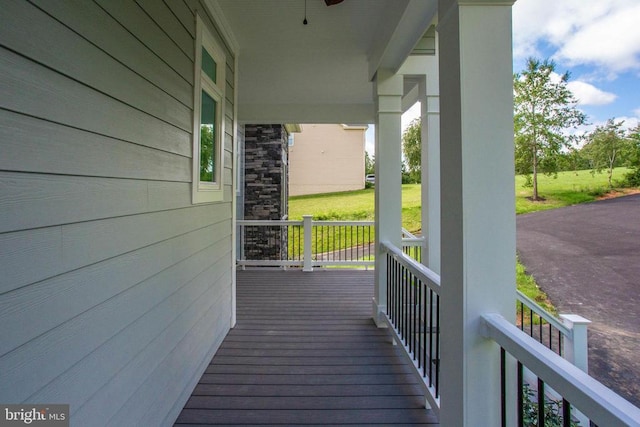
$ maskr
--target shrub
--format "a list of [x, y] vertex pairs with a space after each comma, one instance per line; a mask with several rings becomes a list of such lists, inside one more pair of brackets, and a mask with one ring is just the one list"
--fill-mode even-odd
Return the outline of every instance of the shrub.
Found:
[[604, 195], [608, 192], [608, 190], [602, 187], [595, 187], [595, 188], [587, 190], [587, 194], [594, 197], [600, 197]]
[[[538, 406], [536, 393], [531, 388], [529, 384], [525, 383], [523, 386], [524, 401], [523, 402], [523, 419], [525, 427], [534, 427], [538, 425]], [[562, 406], [562, 402], [551, 399], [545, 398], [544, 409], [545, 418], [544, 425], [546, 427], [559, 427], [563, 426]], [[571, 427], [581, 427], [580, 424], [573, 420], [570, 420]]]
[[624, 180], [623, 182], [625, 186], [632, 187], [640, 187], [640, 166], [637, 166], [634, 168], [624, 176]]

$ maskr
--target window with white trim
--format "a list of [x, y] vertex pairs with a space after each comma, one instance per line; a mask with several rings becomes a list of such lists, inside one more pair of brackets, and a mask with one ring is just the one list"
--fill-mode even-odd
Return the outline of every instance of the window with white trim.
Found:
[[223, 200], [224, 134], [225, 80], [226, 57], [224, 52], [200, 17], [197, 15], [196, 30], [196, 52], [194, 87], [194, 117], [193, 152], [193, 182], [192, 187], [193, 203], [220, 201]]

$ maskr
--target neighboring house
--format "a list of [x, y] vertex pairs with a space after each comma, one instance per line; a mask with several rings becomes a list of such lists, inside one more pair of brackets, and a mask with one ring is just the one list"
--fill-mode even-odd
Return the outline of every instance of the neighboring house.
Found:
[[[421, 169], [429, 176], [423, 199], [424, 226], [430, 244], [426, 263], [441, 276], [442, 355], [441, 418], [442, 426], [500, 425], [499, 353], [495, 342], [483, 337], [482, 314], [491, 312], [515, 319], [515, 228], [513, 176], [511, 1], [405, 0], [346, 0], [329, 8], [322, 1], [308, 1], [308, 25], [303, 25], [303, 1], [231, 0], [3, 0], [0, 16], [0, 384], [0, 403], [70, 403], [73, 426], [172, 425], [224, 337], [235, 324], [235, 230], [238, 146], [245, 123], [375, 123], [376, 135], [376, 251], [382, 241], [401, 247], [401, 113], [422, 99], [424, 150], [430, 162]], [[386, 258], [378, 255], [371, 317], [381, 326], [386, 299]]]
[[363, 126], [340, 124], [303, 124], [300, 133], [294, 135], [289, 146], [289, 194], [293, 196], [300, 195], [357, 190], [364, 188], [365, 176], [365, 132], [368, 126]]

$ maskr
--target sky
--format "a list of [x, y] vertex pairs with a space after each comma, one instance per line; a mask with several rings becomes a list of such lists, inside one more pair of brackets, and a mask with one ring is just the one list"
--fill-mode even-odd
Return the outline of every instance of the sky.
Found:
[[[588, 123], [581, 131], [588, 132], [612, 118], [625, 121], [624, 128], [635, 127], [640, 121], [640, 0], [517, 0], [513, 7], [513, 71], [518, 72], [525, 68], [527, 58], [551, 59], [555, 62], [557, 74], [570, 73], [569, 86], [578, 101], [578, 108], [586, 114]], [[419, 115], [419, 108], [412, 108], [403, 115], [403, 129], [411, 120]], [[373, 133], [371, 127], [367, 135], [367, 151], [373, 152]]]

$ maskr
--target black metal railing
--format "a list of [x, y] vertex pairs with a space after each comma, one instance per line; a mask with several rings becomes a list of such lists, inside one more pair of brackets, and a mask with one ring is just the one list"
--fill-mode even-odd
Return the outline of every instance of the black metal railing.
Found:
[[375, 239], [374, 226], [373, 222], [319, 221], [314, 221], [312, 231], [312, 252], [315, 265], [331, 264], [347, 262], [368, 261], [373, 261], [375, 257], [374, 244]]
[[293, 221], [280, 220], [276, 221], [242, 221], [238, 227], [238, 237], [240, 244], [240, 250], [238, 256], [239, 260], [255, 260], [265, 265], [302, 265], [304, 253], [303, 254], [304, 231], [302, 221]]
[[423, 246], [421, 241], [418, 241], [419, 244], [413, 244], [413, 242], [407, 242], [403, 240], [403, 245], [402, 249], [404, 253], [418, 262], [422, 262], [422, 258]]
[[388, 244], [383, 244], [383, 249], [386, 255], [386, 290], [387, 296], [386, 314], [387, 320], [395, 332], [396, 337], [402, 344], [408, 356], [413, 360], [416, 371], [421, 377], [434, 402], [438, 403], [440, 395], [440, 310], [439, 277], [422, 265], [410, 258], [399, 249]]
[[[557, 427], [632, 426], [640, 426], [640, 409], [635, 406], [539, 342], [533, 339], [497, 313], [488, 313], [483, 315], [483, 335], [495, 341], [500, 347], [500, 375], [502, 426], [533, 427]], [[515, 394], [517, 401], [508, 399]]]
[[[525, 366], [517, 360], [517, 427], [589, 427], [589, 425], [582, 425], [578, 419], [572, 415], [572, 408], [570, 402], [553, 391], [548, 389], [544, 381], [528, 372], [532, 378], [525, 378]], [[501, 401], [502, 411], [502, 426], [507, 427], [506, 378], [506, 351], [501, 347], [501, 381], [502, 397]], [[590, 423], [592, 427], [597, 427], [594, 423]]]
[[402, 252], [415, 260], [419, 263], [422, 263], [423, 252], [426, 242], [424, 237], [419, 237], [413, 234], [407, 230], [403, 228], [402, 231]]
[[571, 337], [571, 331], [549, 312], [525, 295], [518, 291], [517, 294], [517, 308], [516, 325], [524, 332], [559, 355], [564, 356], [564, 343], [565, 337]]
[[[368, 268], [375, 265], [375, 229], [373, 221], [317, 221], [305, 215], [303, 220], [237, 220], [239, 246], [237, 264], [244, 266], [266, 266], [299, 267], [310, 269], [314, 267], [357, 266]], [[408, 256], [421, 262], [425, 238], [415, 236], [403, 229], [402, 249]]]

